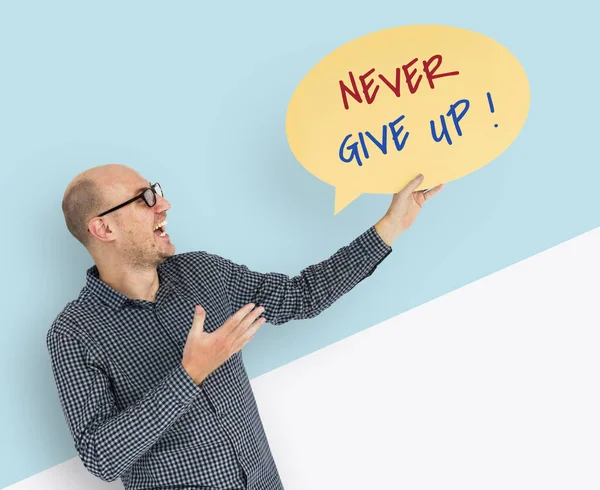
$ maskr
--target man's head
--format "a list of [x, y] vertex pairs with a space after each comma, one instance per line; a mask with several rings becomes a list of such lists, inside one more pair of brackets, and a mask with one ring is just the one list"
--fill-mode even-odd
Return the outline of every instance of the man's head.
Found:
[[73, 236], [85, 246], [96, 262], [105, 260], [134, 268], [154, 267], [163, 262], [175, 253], [175, 248], [168, 236], [162, 237], [153, 230], [156, 225], [166, 219], [166, 212], [170, 207], [169, 201], [157, 194], [153, 195], [157, 202], [150, 208], [142, 197], [133, 202], [100, 217], [98, 215], [138, 195], [151, 186], [150, 182], [132, 168], [117, 163], [90, 168], [76, 176], [68, 185], [63, 198], [62, 207], [67, 227]]

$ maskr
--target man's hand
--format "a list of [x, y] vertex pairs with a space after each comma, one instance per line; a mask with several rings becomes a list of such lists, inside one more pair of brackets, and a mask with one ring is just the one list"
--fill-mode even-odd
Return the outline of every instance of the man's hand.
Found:
[[196, 305], [192, 326], [188, 334], [182, 357], [182, 365], [196, 384], [200, 384], [204, 379], [243, 347], [254, 335], [260, 326], [266, 322], [265, 317], [257, 319], [264, 310], [263, 306], [256, 308], [251, 302], [240, 309], [230, 317], [222, 326], [212, 333], [205, 333], [204, 328], [206, 313], [202, 307]]
[[411, 181], [401, 190], [393, 196], [392, 202], [388, 210], [384, 216], [375, 226], [376, 230], [386, 244], [390, 246], [397, 237], [404, 231], [410, 227], [416, 218], [425, 202], [436, 194], [443, 188], [444, 184], [440, 184], [432, 189], [426, 191], [415, 191], [423, 181], [424, 176], [420, 174]]

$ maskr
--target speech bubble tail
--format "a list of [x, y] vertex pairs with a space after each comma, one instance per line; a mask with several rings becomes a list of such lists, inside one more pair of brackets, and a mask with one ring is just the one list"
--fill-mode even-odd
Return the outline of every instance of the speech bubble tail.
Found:
[[334, 210], [334, 215], [338, 214], [339, 212], [354, 200], [359, 197], [363, 193], [359, 190], [348, 187], [336, 187], [335, 195]]

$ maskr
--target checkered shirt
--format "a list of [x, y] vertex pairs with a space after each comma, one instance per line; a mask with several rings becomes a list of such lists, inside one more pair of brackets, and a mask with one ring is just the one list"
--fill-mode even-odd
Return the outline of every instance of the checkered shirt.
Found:
[[225, 489], [280, 490], [283, 486], [270, 450], [240, 350], [197, 386], [181, 365], [182, 353], [193, 318], [195, 305], [201, 304], [206, 312], [205, 331], [213, 332], [243, 305], [250, 303], [264, 306], [266, 321], [277, 326], [293, 320], [315, 317], [374, 271], [377, 266], [392, 250], [372, 227], [327, 259], [306, 268], [293, 278], [280, 273], [260, 273], [216, 255], [201, 251], [173, 255], [157, 267], [159, 286], [155, 302], [131, 299], [99, 280], [98, 269], [94, 266], [87, 270], [86, 282], [77, 299], [68, 303], [52, 323], [46, 339], [60, 402], [78, 455], [89, 472], [105, 481], [121, 478], [125, 489]]

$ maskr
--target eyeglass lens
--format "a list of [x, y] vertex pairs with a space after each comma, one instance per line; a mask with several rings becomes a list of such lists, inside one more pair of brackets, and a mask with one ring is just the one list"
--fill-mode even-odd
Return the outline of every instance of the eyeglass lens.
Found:
[[[153, 189], [150, 189], [146, 190], [143, 196], [146, 202], [149, 206], [154, 206], [156, 203], [155, 193], [151, 190]], [[163, 197], [162, 189], [161, 188], [159, 184], [155, 184], [154, 188], [157, 194]]]

